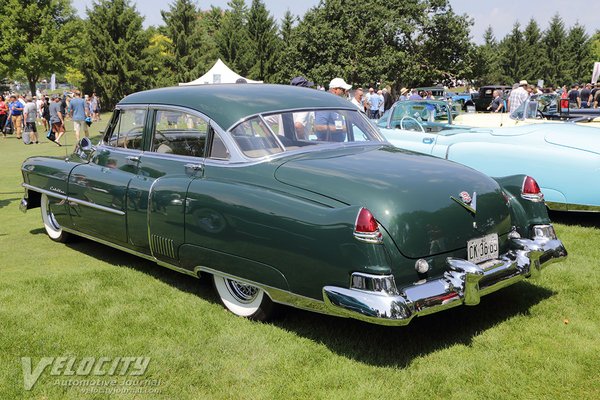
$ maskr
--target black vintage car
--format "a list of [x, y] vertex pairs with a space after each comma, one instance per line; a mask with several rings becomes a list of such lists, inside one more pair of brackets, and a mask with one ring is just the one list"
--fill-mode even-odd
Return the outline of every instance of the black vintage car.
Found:
[[501, 90], [503, 99], [507, 100], [512, 89], [512, 86], [498, 85], [490, 85], [486, 86], [482, 86], [476, 94], [475, 92], [472, 96], [473, 101], [475, 105], [476, 111], [486, 111], [493, 99], [493, 92], [496, 90]]

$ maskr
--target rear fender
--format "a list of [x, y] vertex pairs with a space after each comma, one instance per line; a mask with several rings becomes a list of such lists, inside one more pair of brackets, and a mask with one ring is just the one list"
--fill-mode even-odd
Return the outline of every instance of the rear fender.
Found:
[[522, 198], [521, 195], [522, 186], [526, 175], [511, 175], [513, 176], [499, 177], [492, 178], [497, 181], [507, 196], [512, 221], [519, 234], [525, 238], [532, 238], [532, 226], [550, 224], [550, 219], [549, 219], [545, 202], [536, 202]]

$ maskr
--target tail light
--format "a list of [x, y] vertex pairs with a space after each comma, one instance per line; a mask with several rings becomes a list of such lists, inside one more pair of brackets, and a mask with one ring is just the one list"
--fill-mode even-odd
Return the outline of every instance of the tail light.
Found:
[[368, 243], [373, 243], [377, 244], [382, 242], [382, 235], [379, 229], [379, 225], [369, 210], [365, 208], [361, 208], [357, 216], [353, 235], [357, 240]]
[[540, 189], [540, 188], [535, 179], [529, 176], [526, 176], [523, 182], [521, 193], [521, 197], [527, 200], [535, 202], [541, 202], [544, 200], [544, 196]]

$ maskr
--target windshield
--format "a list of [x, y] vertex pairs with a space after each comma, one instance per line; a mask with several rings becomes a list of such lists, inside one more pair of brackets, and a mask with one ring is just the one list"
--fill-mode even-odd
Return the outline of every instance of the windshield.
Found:
[[550, 95], [547, 94], [543, 95], [537, 95], [533, 96], [519, 106], [510, 116], [513, 119], [517, 119], [517, 120], [538, 118], [542, 115], [538, 114], [538, 110], [543, 113], [556, 112], [556, 95]]
[[415, 123], [415, 119], [418, 123], [425, 122], [436, 122], [445, 124], [449, 123], [450, 106], [446, 102], [432, 101], [401, 101], [396, 103], [395, 107], [391, 111], [391, 120], [388, 121], [390, 111], [386, 112], [379, 121], [377, 125], [387, 129], [389, 121], [389, 128], [405, 128], [407, 124]]
[[374, 141], [379, 142], [385, 141], [367, 119], [359, 111], [351, 110], [327, 109], [314, 109], [265, 114], [248, 119], [235, 126], [230, 132], [238, 147], [247, 157], [256, 158], [298, 149], [310, 146], [317, 146], [337, 142], [341, 143]]

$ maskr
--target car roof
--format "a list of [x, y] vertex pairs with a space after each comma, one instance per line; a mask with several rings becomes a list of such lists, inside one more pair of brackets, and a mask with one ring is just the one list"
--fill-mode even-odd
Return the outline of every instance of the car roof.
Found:
[[180, 106], [196, 110], [201, 112], [214, 121], [223, 129], [228, 129], [234, 124], [245, 117], [256, 114], [282, 110], [319, 108], [326, 107], [356, 110], [355, 106], [347, 100], [327, 92], [306, 88], [287, 85], [259, 84], [217, 84], [215, 85], [199, 85], [172, 87], [149, 90], [131, 94], [120, 101], [118, 105], [146, 104]]

